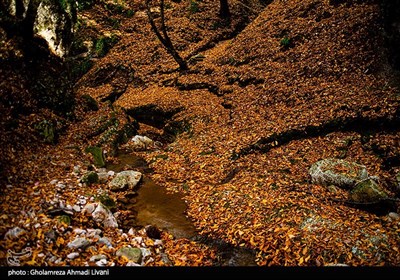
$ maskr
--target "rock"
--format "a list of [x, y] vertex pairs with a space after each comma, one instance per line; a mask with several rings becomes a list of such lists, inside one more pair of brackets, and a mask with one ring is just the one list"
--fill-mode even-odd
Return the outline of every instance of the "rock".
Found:
[[90, 146], [85, 149], [86, 154], [87, 153], [89, 153], [92, 155], [94, 162], [95, 165], [100, 168], [105, 166], [105, 161], [103, 152], [102, 148], [95, 146]]
[[58, 182], [58, 180], [56, 179], [52, 179], [54, 180], [50, 181], [51, 186], [52, 185], [56, 185]]
[[99, 266], [103, 266], [107, 265], [107, 261], [108, 262], [106, 259], [102, 259], [98, 261], [96, 261], [96, 265]]
[[77, 165], [73, 167], [73, 173], [77, 175], [79, 175], [81, 172], [80, 167], [81, 166]]
[[107, 183], [109, 178], [108, 172], [98, 172], [97, 175], [98, 175], [98, 179], [99, 183]]
[[86, 205], [83, 209], [83, 213], [85, 213], [92, 214], [96, 208], [97, 207], [97, 203], [90, 203]]
[[137, 233], [136, 232], [133, 228], [130, 228], [128, 232], [128, 235], [133, 236]]
[[46, 242], [50, 243], [56, 241], [57, 237], [57, 234], [55, 230], [51, 229], [45, 233], [45, 238]]
[[81, 235], [86, 233], [86, 230], [77, 228], [72, 231], [77, 235]]
[[61, 215], [57, 217], [57, 219], [60, 224], [65, 223], [63, 224], [69, 225], [71, 224], [71, 220], [70, 216], [66, 215]]
[[350, 191], [349, 196], [352, 201], [357, 202], [364, 203], [377, 202], [383, 199], [388, 198], [388, 194], [379, 186], [377, 182], [371, 179], [367, 179], [357, 183], [354, 188]]
[[4, 237], [5, 240], [10, 239], [15, 239], [19, 238], [27, 232], [25, 230], [18, 227], [15, 227], [7, 231]]
[[15, 29], [29, 29], [33, 31], [33, 35], [44, 39], [47, 43], [49, 50], [58, 57], [65, 57], [68, 53], [72, 42], [75, 23], [77, 18], [76, 13], [76, 5], [74, 5], [69, 1], [22, 0], [17, 1], [7, 1], [3, 4], [5, 9], [4, 14], [8, 14], [14, 18], [13, 24]]
[[110, 210], [105, 206], [101, 203], [98, 203], [97, 208], [93, 211], [92, 216], [95, 221], [100, 224], [107, 228], [108, 227], [113, 227], [117, 228], [118, 226], [118, 224], [115, 218]]
[[153, 140], [152, 140], [146, 136], [136, 135], [131, 139], [131, 142], [135, 150], [145, 150], [149, 147], [153, 145]]
[[166, 253], [162, 253], [160, 254], [161, 256], [161, 260], [167, 265], [173, 265], [171, 261]]
[[109, 188], [110, 187], [112, 191], [122, 191], [128, 189], [133, 189], [138, 184], [142, 177], [142, 173], [141, 173], [137, 171], [130, 170], [126, 170], [118, 173], [117, 174], [112, 180], [109, 184]]
[[80, 198], [78, 202], [80, 205], [85, 205], [87, 202], [86, 198]]
[[390, 212], [388, 215], [390, 219], [394, 220], [398, 220], [400, 219], [400, 215], [398, 213], [394, 212]]
[[309, 170], [309, 175], [310, 173], [312, 179], [312, 183], [316, 184], [320, 184], [324, 186], [328, 186], [333, 185], [343, 188], [353, 188], [356, 183], [360, 181], [364, 180], [368, 178], [368, 174], [367, 170], [365, 166], [353, 162], [349, 162], [341, 159], [328, 158], [317, 162], [312, 165]]
[[137, 263], [140, 263], [142, 259], [142, 252], [139, 248], [123, 247], [116, 252], [116, 256], [119, 257], [125, 257], [130, 261]]
[[92, 242], [88, 240], [85, 238], [79, 237], [75, 239], [67, 244], [68, 249], [69, 248], [78, 249], [84, 249], [90, 245], [91, 243]]
[[85, 184], [90, 186], [90, 185], [94, 184], [99, 183], [100, 180], [99, 177], [98, 173], [94, 172], [95, 171], [91, 171], [82, 176], [81, 180], [79, 181]]
[[135, 266], [139, 266], [141, 265], [135, 262], [131, 261], [126, 264], [127, 267]]
[[161, 239], [161, 231], [156, 227], [152, 225], [149, 225], [145, 227], [146, 232], [147, 236], [153, 239]]
[[102, 254], [97, 254], [99, 255], [93, 255], [92, 258], [91, 256], [89, 261], [92, 262], [96, 262], [100, 260], [107, 260], [107, 257], [106, 256]]
[[73, 252], [67, 255], [68, 260], [69, 259], [74, 259], [79, 256], [79, 253], [77, 252]]
[[140, 248], [140, 249], [142, 253], [142, 258], [144, 261], [147, 257], [152, 255], [152, 253], [150, 249], [146, 248], [142, 248], [144, 247]]
[[98, 229], [87, 229], [87, 234], [88, 232], [87, 236], [89, 237], [93, 237], [100, 236], [100, 235], [102, 232], [102, 230]]
[[72, 207], [75, 212], [80, 212], [81, 211], [81, 207], [79, 205], [75, 205]]
[[108, 248], [112, 248], [113, 247], [110, 240], [106, 237], [101, 237], [97, 242], [97, 244], [102, 245], [106, 245]]
[[74, 5], [71, 5], [69, 1], [60, 1], [41, 1], [38, 7], [35, 21], [33, 27], [33, 31], [35, 35], [42, 38], [46, 41], [51, 52], [59, 57], [64, 57], [68, 54], [73, 38], [74, 26], [76, 19], [76, 11]]

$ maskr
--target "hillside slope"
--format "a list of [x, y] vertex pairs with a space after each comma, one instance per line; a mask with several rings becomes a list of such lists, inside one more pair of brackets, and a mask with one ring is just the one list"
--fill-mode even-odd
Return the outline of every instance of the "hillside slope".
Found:
[[[90, 96], [98, 101], [101, 109], [97, 111], [86, 111], [77, 106], [77, 118], [70, 122], [54, 148], [43, 145], [48, 153], [60, 155], [55, 162], [62, 162], [64, 166], [49, 167], [43, 175], [46, 158], [38, 155], [32, 158], [37, 167], [36, 176], [50, 181], [55, 175], [69, 177], [74, 165], [85, 166], [89, 157], [81, 152], [85, 146], [101, 142], [93, 130], [106, 119], [118, 116], [118, 129], [129, 123], [135, 123], [135, 134], [146, 135], [159, 144], [144, 151], [132, 150], [132, 142], [118, 143], [119, 147], [104, 145], [109, 162], [118, 161], [118, 150], [145, 158], [152, 171], [148, 176], [168, 191], [182, 193], [188, 206], [187, 214], [204, 240], [197, 243], [177, 240], [166, 243], [174, 265], [211, 265], [214, 256], [205, 240], [214, 239], [254, 251], [256, 265], [287, 266], [322, 266], [334, 264], [345, 264], [353, 266], [400, 266], [398, 250], [400, 224], [394, 213], [400, 213], [398, 201], [371, 208], [349, 203], [348, 191], [334, 186], [326, 187], [311, 182], [308, 170], [319, 159], [339, 158], [365, 165], [370, 175], [379, 177], [379, 182], [393, 198], [399, 197], [397, 177], [400, 171], [399, 91], [398, 74], [391, 64], [392, 50], [387, 44], [387, 33], [380, 1], [335, 1], [331, 0], [249, 1], [245, 6], [237, 1], [231, 1], [232, 20], [226, 22], [218, 17], [218, 1], [197, 1], [197, 9], [190, 10], [186, 1], [170, 2], [165, 11], [168, 33], [180, 54], [189, 61], [189, 70], [181, 71], [154, 35], [147, 20], [144, 3], [127, 4], [135, 11], [133, 17], [125, 17], [97, 5], [80, 13], [84, 21], [81, 36], [92, 36], [97, 33], [114, 35], [119, 39], [104, 56], [95, 56], [91, 61], [94, 65], [72, 86], [76, 97]], [[2, 205], [6, 203], [14, 190], [7, 188], [3, 195]], [[6, 218], [4, 230], [13, 226], [15, 219]], [[202, 263], [196, 262], [196, 254], [205, 256]], [[177, 250], [179, 241], [185, 244], [185, 250]], [[167, 265], [158, 259], [150, 265]], [[52, 189], [48, 183], [42, 182], [41, 187]], [[15, 160], [17, 167], [28, 163]], [[75, 195], [83, 190], [63, 194]]]

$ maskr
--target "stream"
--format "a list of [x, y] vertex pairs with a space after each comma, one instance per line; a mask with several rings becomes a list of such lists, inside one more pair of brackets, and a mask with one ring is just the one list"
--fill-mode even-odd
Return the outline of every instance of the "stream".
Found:
[[152, 172], [143, 158], [125, 152], [121, 152], [117, 155], [118, 163], [111, 163], [107, 164], [107, 169], [115, 172], [119, 172], [123, 170], [130, 169], [142, 172], [143, 175], [142, 180], [136, 194], [133, 199], [129, 200], [129, 207], [135, 214], [133, 223], [137, 226], [143, 227], [147, 225], [152, 225], [171, 234], [176, 238], [185, 238], [208, 245], [216, 250], [219, 256], [219, 261], [215, 266], [256, 266], [255, 259], [255, 252], [249, 249], [233, 246], [221, 240], [217, 240], [198, 235], [195, 227], [185, 214], [187, 205], [182, 198], [184, 196], [179, 193], [168, 193], [166, 189], [156, 184], [146, 175]]

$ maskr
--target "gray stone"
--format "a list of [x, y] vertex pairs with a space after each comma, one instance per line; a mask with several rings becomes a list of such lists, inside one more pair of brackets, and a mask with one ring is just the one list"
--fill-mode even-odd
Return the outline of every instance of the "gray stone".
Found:
[[91, 241], [90, 241], [85, 238], [83, 238], [79, 237], [68, 243], [67, 246], [68, 248], [79, 249], [84, 249], [90, 245], [91, 243]]
[[329, 158], [317, 162], [312, 165], [309, 170], [309, 174], [311, 175], [312, 183], [321, 185], [326, 186], [334, 185], [343, 188], [353, 188], [356, 183], [360, 181], [364, 180], [368, 178], [368, 173], [366, 167], [362, 165], [352, 162], [347, 161], [340, 159]]
[[95, 221], [105, 227], [112, 227], [117, 228], [118, 226], [116, 219], [108, 208], [101, 203], [98, 203], [98, 204], [95, 210], [93, 211], [92, 216]]
[[125, 257], [130, 261], [137, 263], [140, 263], [142, 259], [142, 253], [141, 249], [137, 248], [125, 247], [123, 247], [116, 252], [116, 256], [119, 257]]
[[113, 247], [111, 241], [106, 237], [101, 237], [97, 242], [97, 244], [101, 245], [105, 245], [109, 248], [112, 248]]
[[4, 237], [4, 239], [16, 239], [20, 237], [27, 232], [25, 230], [18, 227], [15, 227], [7, 231]]
[[383, 188], [379, 186], [377, 182], [371, 179], [367, 179], [357, 183], [354, 188], [350, 191], [349, 196], [352, 201], [357, 202], [364, 203], [377, 202], [383, 199], [388, 198], [388, 195]]
[[74, 259], [79, 256], [79, 253], [77, 252], [73, 252], [67, 255], [68, 260], [69, 259]]
[[106, 256], [102, 254], [97, 254], [99, 255], [93, 255], [90, 259], [89, 261], [94, 262], [96, 262], [100, 260], [105, 259], [106, 261], [107, 257]]
[[109, 188], [110, 187], [112, 191], [122, 191], [128, 189], [132, 189], [138, 184], [141, 179], [142, 175], [140, 172], [131, 170], [127, 170], [125, 171], [119, 172], [111, 181], [109, 184]]

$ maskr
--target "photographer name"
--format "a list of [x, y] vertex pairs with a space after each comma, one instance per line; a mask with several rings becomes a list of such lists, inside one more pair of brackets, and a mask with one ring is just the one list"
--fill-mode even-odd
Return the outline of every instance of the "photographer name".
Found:
[[109, 275], [109, 269], [87, 269], [81, 270], [71, 269], [59, 270], [37, 269], [24, 270], [16, 269], [12, 269], [8, 271], [8, 276], [31, 276], [40, 275], [38, 276], [46, 275], [55, 276], [59, 275], [63, 276], [68, 275]]

